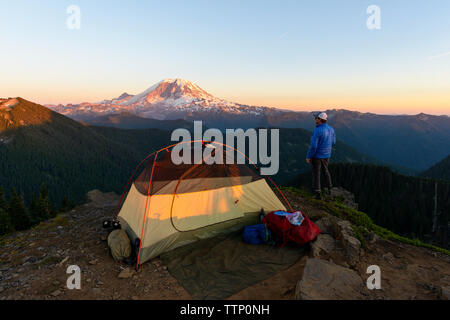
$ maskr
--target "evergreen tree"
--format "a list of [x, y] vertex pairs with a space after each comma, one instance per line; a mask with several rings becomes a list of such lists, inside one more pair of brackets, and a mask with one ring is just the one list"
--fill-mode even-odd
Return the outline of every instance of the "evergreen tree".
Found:
[[11, 222], [11, 217], [10, 217], [8, 212], [2, 208], [0, 208], [0, 235], [4, 235], [13, 232], [14, 230], [13, 226]]
[[69, 202], [66, 195], [65, 197], [64, 195], [64, 198], [61, 205], [61, 212], [67, 212], [69, 209]]
[[44, 182], [41, 187], [41, 189], [39, 197], [37, 201], [36, 208], [36, 217], [40, 220], [38, 221], [43, 221], [48, 219], [52, 217], [52, 214], [48, 191], [46, 186]]
[[4, 189], [1, 186], [0, 189], [0, 209], [2, 209], [6, 212], [8, 209], [8, 204], [5, 197]]
[[13, 190], [10, 201], [9, 208], [9, 215], [11, 219], [12, 224], [15, 230], [25, 230], [31, 226], [30, 216], [24, 202], [23, 196], [19, 196], [15, 188]]
[[40, 224], [38, 223], [41, 221], [40, 216], [38, 209], [38, 201], [35, 195], [33, 194], [32, 196], [30, 208], [30, 216], [32, 225]]
[[49, 195], [47, 187], [45, 183], [42, 183], [40, 193], [40, 198], [44, 198], [48, 199], [49, 197]]

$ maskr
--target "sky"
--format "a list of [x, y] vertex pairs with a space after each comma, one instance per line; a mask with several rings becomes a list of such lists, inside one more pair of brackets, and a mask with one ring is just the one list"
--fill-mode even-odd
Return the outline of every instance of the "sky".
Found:
[[[136, 95], [164, 78], [182, 78], [193, 82], [214, 96], [234, 102], [306, 111], [337, 108], [386, 114], [450, 114], [450, 1], [446, 0], [327, 0], [281, 0], [277, 1], [251, 0], [173, 0], [169, 1], [119, 0], [0, 0], [0, 97], [21, 97], [44, 104], [94, 102], [116, 97], [125, 92]], [[369, 29], [366, 22], [373, 15], [366, 12], [371, 4], [380, 8], [380, 29]], [[69, 29], [67, 22], [72, 16], [67, 10], [72, 4], [80, 8], [80, 29]]]

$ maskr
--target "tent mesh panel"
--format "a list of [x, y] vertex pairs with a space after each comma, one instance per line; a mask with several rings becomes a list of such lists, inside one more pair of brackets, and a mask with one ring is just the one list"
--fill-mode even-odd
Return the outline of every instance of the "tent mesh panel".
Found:
[[[209, 190], [237, 185], [241, 185], [262, 179], [255, 170], [244, 164], [227, 164], [227, 160], [236, 159], [236, 155], [234, 151], [223, 150], [223, 157], [222, 164], [207, 164], [203, 161], [199, 164], [178, 164], [173, 163], [170, 151], [165, 150], [159, 153], [157, 157], [153, 156], [148, 160], [142, 172], [134, 182], [137, 189], [142, 195], [167, 194], [204, 191]], [[152, 183], [149, 191], [149, 185], [152, 174], [153, 169]], [[204, 145], [201, 150], [205, 150]], [[214, 151], [210, 154], [215, 155]], [[194, 151], [195, 147], [190, 150]]]

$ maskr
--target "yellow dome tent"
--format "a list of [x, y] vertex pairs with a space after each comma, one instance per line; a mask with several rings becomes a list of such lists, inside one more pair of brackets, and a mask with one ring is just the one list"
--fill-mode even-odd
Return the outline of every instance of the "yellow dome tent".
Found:
[[[118, 207], [122, 206], [116, 217], [132, 241], [139, 239], [140, 243], [136, 268], [141, 264], [163, 253], [195, 241], [238, 230], [244, 226], [258, 223], [259, 214], [262, 208], [265, 212], [286, 209], [264, 179], [245, 164], [227, 164], [226, 158], [222, 164], [208, 164], [204, 162], [197, 164], [185, 164], [175, 165], [170, 157], [172, 145], [148, 156], [138, 167], [128, 183], [126, 190], [132, 184], [122, 205], [123, 195]], [[202, 142], [201, 146], [225, 147], [223, 153], [225, 158], [232, 156], [237, 150], [216, 142]], [[142, 166], [145, 167], [132, 183], [133, 178]]]

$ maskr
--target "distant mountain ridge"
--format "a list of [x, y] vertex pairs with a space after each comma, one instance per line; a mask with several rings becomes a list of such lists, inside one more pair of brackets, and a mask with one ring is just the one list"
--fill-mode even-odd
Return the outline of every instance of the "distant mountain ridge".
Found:
[[121, 135], [129, 137], [128, 143], [123, 143], [119, 140], [102, 134], [93, 128], [82, 124], [50, 110], [44, 107], [21, 98], [17, 98], [18, 103], [8, 110], [0, 110], [0, 185], [10, 192], [14, 186], [29, 201], [32, 195], [37, 193], [42, 183], [46, 182], [54, 203], [60, 203], [65, 196], [76, 202], [81, 201], [86, 190], [97, 188], [103, 190], [118, 190], [123, 178], [131, 173], [138, 161], [142, 160], [147, 151], [157, 147], [167, 141], [167, 131], [155, 130], [145, 130], [146, 138], [142, 137], [139, 141], [140, 148], [130, 147], [131, 142], [136, 146], [137, 140], [130, 137], [134, 133], [121, 129]]
[[450, 153], [448, 156], [437, 163], [425, 171], [421, 173], [421, 176], [441, 180], [446, 180], [450, 181]]
[[[171, 144], [171, 131], [155, 129], [127, 130], [103, 126], [90, 126], [73, 120], [39, 105], [18, 97], [16, 101], [10, 101], [0, 113], [0, 120], [6, 114], [9, 118], [7, 122], [8, 126], [3, 126], [0, 130], [0, 183], [7, 191], [15, 187], [29, 199], [33, 193], [37, 192], [44, 181], [57, 204], [66, 196], [71, 200], [80, 201], [87, 191], [94, 189], [120, 192], [132, 172], [139, 162], [152, 152]], [[282, 183], [295, 174], [303, 172], [309, 169], [304, 159], [308, 148], [311, 132], [303, 129], [280, 129], [280, 167], [279, 174], [273, 178]], [[372, 158], [338, 140], [333, 161], [348, 162], [374, 162]], [[166, 129], [171, 125], [178, 126], [186, 125], [188, 129], [191, 122], [144, 119], [146, 121], [152, 121]]]
[[207, 92], [192, 82], [182, 79], [164, 79], [142, 92], [136, 95], [131, 95], [125, 93], [114, 99], [104, 100], [97, 103], [88, 103], [48, 106], [49, 108], [62, 114], [77, 120], [85, 120], [102, 115], [115, 114], [125, 111], [129, 112], [141, 117], [163, 120], [169, 120], [184, 119], [191, 114], [205, 111], [218, 113], [249, 114], [253, 115], [260, 114], [266, 109], [272, 109], [265, 107], [254, 107], [231, 102], [217, 98]]
[[[179, 79], [164, 79], [137, 95], [125, 93], [116, 98], [94, 103], [88, 103], [51, 106], [51, 109], [76, 120], [91, 123], [98, 121], [105, 125], [117, 126], [114, 121], [122, 122], [117, 115], [112, 123], [105, 122], [105, 117], [125, 112], [136, 116], [135, 122], [129, 117], [123, 120], [128, 128], [153, 128], [157, 124], [149, 122], [147, 123], [140, 118], [151, 118], [161, 120], [183, 120], [187, 121], [202, 120], [207, 127], [223, 129], [230, 128], [247, 128], [266, 127], [314, 129], [312, 112], [298, 112], [261, 106], [252, 106], [231, 102], [217, 98], [190, 81]], [[422, 113], [415, 115], [383, 115], [351, 111], [340, 109], [326, 110], [330, 125], [334, 127], [338, 138], [362, 152], [397, 168], [402, 166], [402, 173], [415, 174], [428, 168], [446, 156], [450, 147], [450, 117], [429, 115]]]

